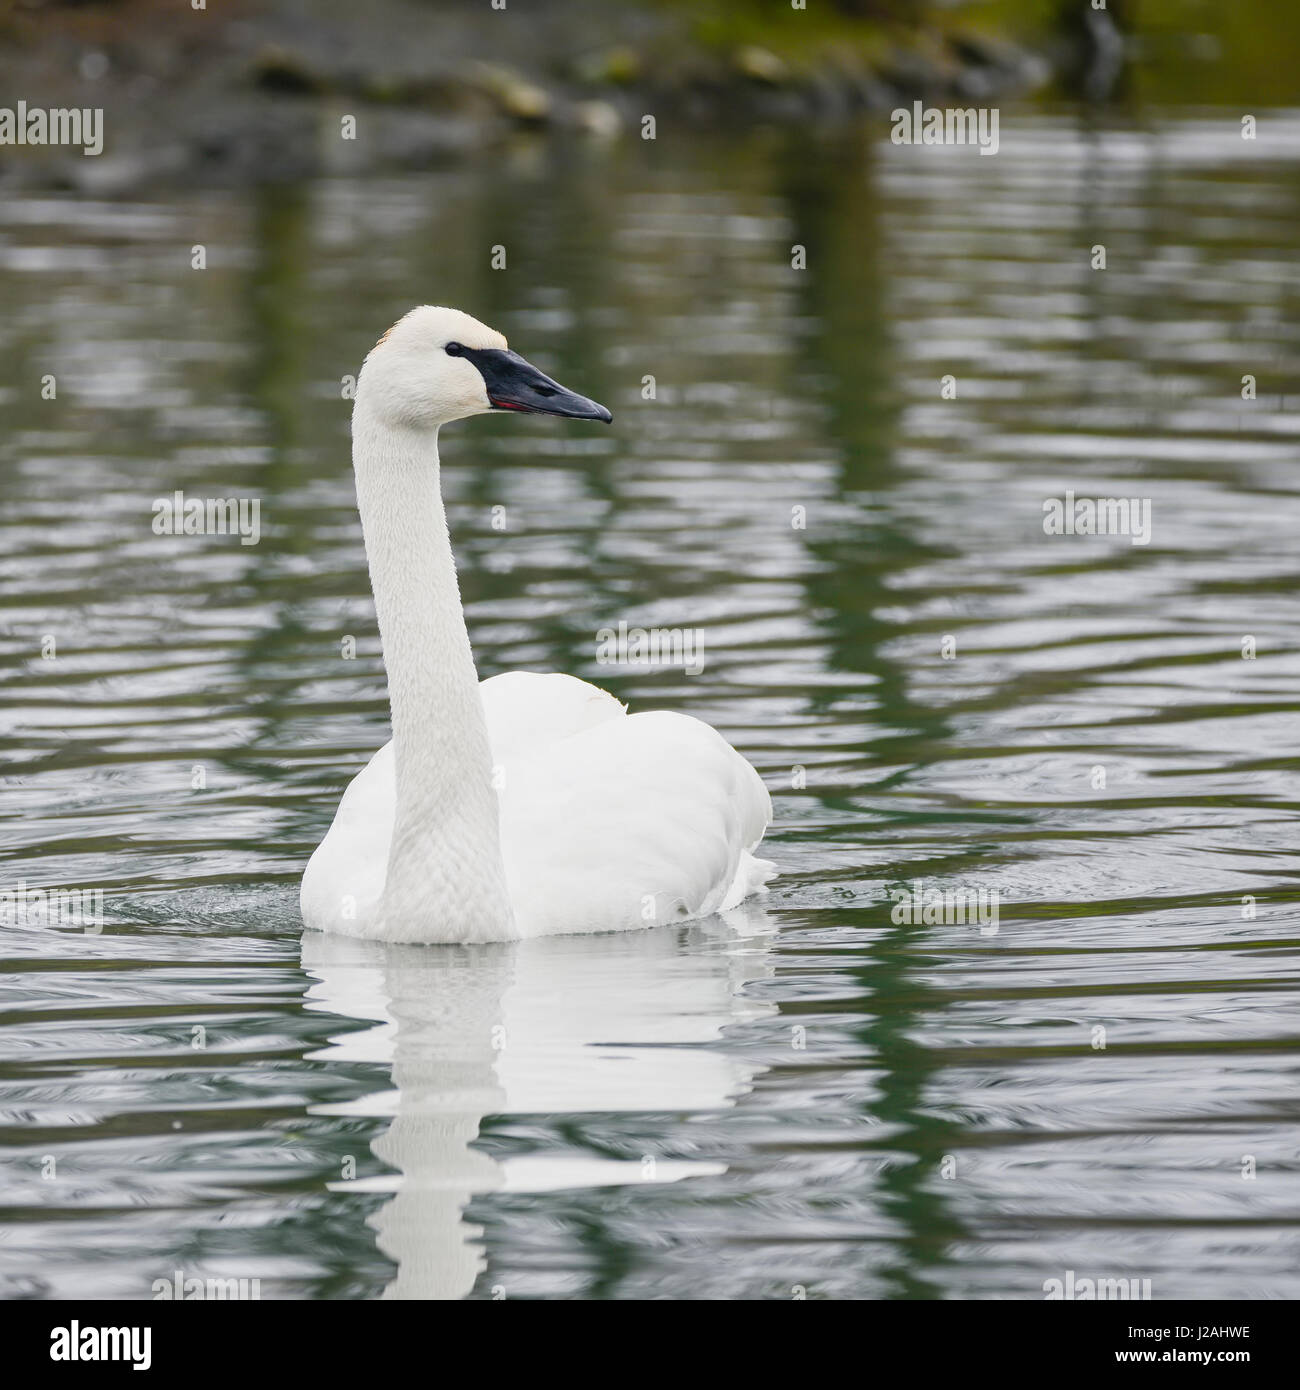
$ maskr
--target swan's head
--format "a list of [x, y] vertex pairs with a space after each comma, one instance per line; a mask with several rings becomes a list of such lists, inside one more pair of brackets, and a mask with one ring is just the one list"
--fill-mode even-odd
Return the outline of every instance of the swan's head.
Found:
[[410, 428], [436, 428], [451, 421], [495, 410], [508, 410], [611, 422], [611, 414], [605, 407], [558, 384], [509, 348], [504, 336], [457, 309], [422, 305], [412, 310], [387, 331], [368, 355], [358, 382], [358, 399], [389, 423]]

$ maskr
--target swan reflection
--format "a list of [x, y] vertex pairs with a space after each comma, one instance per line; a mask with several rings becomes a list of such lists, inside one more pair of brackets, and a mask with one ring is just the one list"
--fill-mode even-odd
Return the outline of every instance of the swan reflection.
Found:
[[472, 1146], [485, 1116], [601, 1112], [708, 1111], [727, 1107], [750, 1088], [759, 1066], [715, 1044], [725, 1027], [775, 1012], [775, 1007], [741, 995], [744, 985], [770, 975], [771, 920], [759, 904], [749, 904], [683, 928], [437, 948], [365, 941], [315, 932], [304, 933], [302, 962], [314, 981], [307, 993], [308, 1008], [374, 1021], [374, 1027], [337, 1036], [315, 1059], [391, 1063], [393, 1087], [329, 1112], [392, 1116], [392, 1123], [371, 1147], [394, 1174], [359, 1182], [394, 1194], [374, 1218], [379, 1246], [399, 1267], [385, 1297], [451, 1299], [468, 1295], [485, 1264], [477, 1229], [464, 1220], [464, 1209], [473, 1195], [498, 1190], [529, 1192], [679, 1179], [724, 1171], [722, 1164], [648, 1157], [624, 1161], [570, 1153], [497, 1158]]

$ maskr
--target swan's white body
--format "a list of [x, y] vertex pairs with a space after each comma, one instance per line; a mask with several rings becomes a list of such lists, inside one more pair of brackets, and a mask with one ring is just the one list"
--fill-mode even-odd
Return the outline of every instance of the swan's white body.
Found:
[[371, 939], [416, 942], [472, 942], [645, 927], [727, 910], [763, 885], [775, 866], [752, 855], [771, 819], [770, 797], [756, 771], [710, 725], [669, 711], [628, 715], [612, 696], [571, 676], [513, 673], [479, 683], [466, 630], [439, 483], [438, 425], [491, 407], [480, 375], [469, 361], [444, 356], [447, 341], [500, 358], [505, 340], [462, 313], [425, 307], [405, 317], [370, 354], [359, 380], [354, 412], [353, 453], [359, 504], [388, 677], [394, 736], [350, 784], [304, 875], [300, 902], [306, 926]]

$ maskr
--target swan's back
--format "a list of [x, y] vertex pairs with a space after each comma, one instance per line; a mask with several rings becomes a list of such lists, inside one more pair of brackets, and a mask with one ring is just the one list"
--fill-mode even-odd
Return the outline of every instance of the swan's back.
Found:
[[569, 675], [513, 672], [495, 676], [482, 682], [479, 687], [487, 723], [494, 764], [502, 766], [534, 754], [560, 740], [610, 720], [624, 717], [626, 710], [613, 696], [593, 685]]
[[764, 884], [773, 867], [750, 856], [771, 818], [770, 796], [755, 770], [711, 726], [685, 715], [661, 711], [624, 715], [555, 742], [507, 767], [502, 796], [502, 843], [508, 881], [521, 935], [621, 930], [686, 920], [727, 908]]

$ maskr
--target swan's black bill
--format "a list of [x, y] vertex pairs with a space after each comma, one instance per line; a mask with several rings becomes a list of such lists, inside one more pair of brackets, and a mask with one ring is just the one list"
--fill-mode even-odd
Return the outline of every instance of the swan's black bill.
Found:
[[510, 350], [462, 348], [460, 354], [473, 362], [484, 378], [489, 401], [495, 408], [581, 419], [589, 419], [610, 423], [613, 417], [607, 408], [590, 399], [572, 392], [541, 372], [520, 355]]

